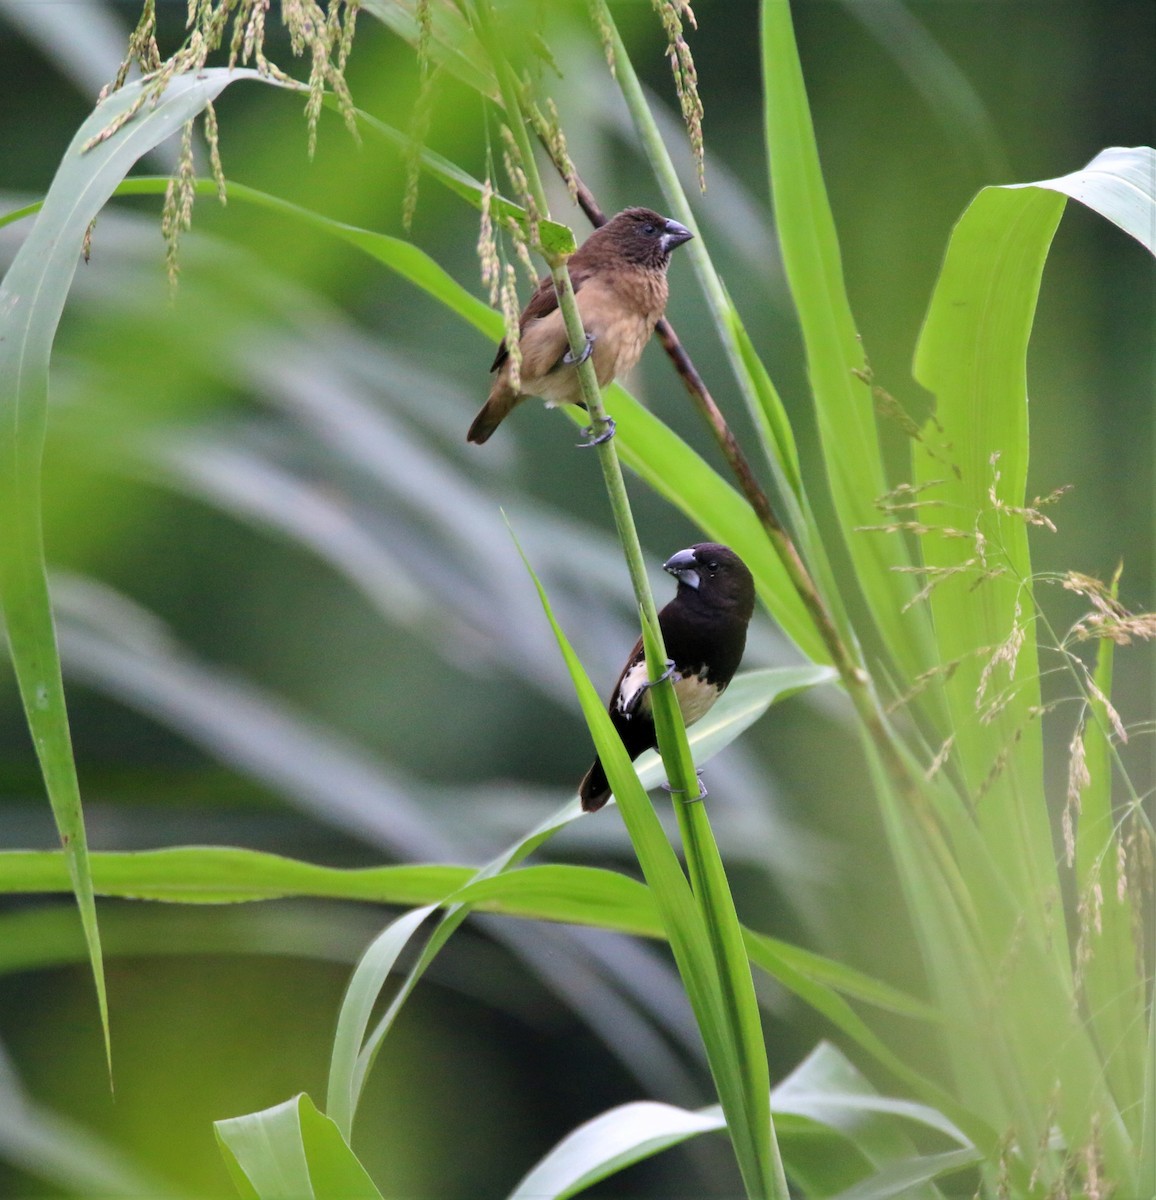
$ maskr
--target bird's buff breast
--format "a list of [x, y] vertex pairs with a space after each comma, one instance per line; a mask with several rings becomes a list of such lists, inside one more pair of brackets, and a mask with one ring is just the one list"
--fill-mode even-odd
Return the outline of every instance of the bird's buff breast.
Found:
[[627, 373], [636, 365], [665, 307], [667, 292], [665, 276], [642, 275], [638, 272], [618, 275], [612, 287], [591, 280], [576, 295], [585, 330], [594, 336], [593, 361], [600, 386], [606, 386], [610, 381]]
[[[633, 369], [665, 308], [667, 289], [665, 276], [652, 277], [633, 272], [618, 274], [612, 283], [589, 279], [575, 295], [585, 331], [593, 337], [592, 360], [600, 388]], [[568, 346], [561, 311], [555, 310], [523, 332], [523, 392], [540, 396], [549, 406], [580, 401], [575, 365], [560, 361]]]

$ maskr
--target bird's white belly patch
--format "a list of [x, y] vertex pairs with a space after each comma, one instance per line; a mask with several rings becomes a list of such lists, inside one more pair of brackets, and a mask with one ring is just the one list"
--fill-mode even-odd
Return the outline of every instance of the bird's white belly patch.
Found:
[[646, 663], [644, 659], [634, 665], [624, 674], [618, 691], [617, 702], [618, 711], [624, 715], [631, 716], [640, 711], [650, 712], [650, 701], [645, 688], [648, 678]]
[[[705, 667], [700, 667], [698, 672], [672, 681], [685, 724], [689, 726], [706, 714], [718, 698], [720, 691], [716, 685], [707, 682]], [[640, 713], [651, 714], [651, 701], [648, 690], [645, 686], [648, 681], [646, 664], [644, 660], [631, 667], [623, 677], [618, 693], [617, 704], [618, 711], [625, 715]]]

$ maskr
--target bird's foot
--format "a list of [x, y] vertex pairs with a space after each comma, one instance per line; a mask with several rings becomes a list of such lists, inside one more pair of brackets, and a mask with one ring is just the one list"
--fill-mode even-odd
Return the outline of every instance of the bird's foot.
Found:
[[635, 714], [643, 696], [646, 691], [669, 679], [676, 682], [681, 679], [673, 660], [667, 659], [665, 663], [665, 670], [657, 679], [644, 681], [638, 687], [627, 706], [623, 710], [625, 716], [631, 717]]
[[572, 350], [567, 350], [562, 359], [562, 364], [579, 366], [589, 358], [593, 350], [594, 338], [593, 334], [585, 332], [585, 345], [578, 357], [574, 357]]
[[677, 795], [684, 800], [685, 803], [695, 803], [703, 801], [708, 797], [709, 793], [705, 785], [700, 778], [702, 773], [700, 770], [695, 772], [698, 779], [698, 784], [699, 790], [696, 796], [686, 799], [686, 789], [676, 788], [667, 782], [660, 785], [663, 790], [672, 795]]
[[587, 435], [588, 440], [576, 444], [580, 448], [590, 448], [605, 443], [614, 437], [616, 433], [616, 421], [608, 415], [605, 419], [605, 427], [602, 433], [595, 436], [596, 425], [587, 426], [581, 431]]

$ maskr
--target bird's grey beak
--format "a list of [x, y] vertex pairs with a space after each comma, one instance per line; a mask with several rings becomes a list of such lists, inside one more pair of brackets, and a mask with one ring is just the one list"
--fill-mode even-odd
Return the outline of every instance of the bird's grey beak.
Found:
[[700, 577], [698, 571], [693, 549], [685, 549], [670, 557], [664, 564], [664, 569], [682, 582], [695, 589], [700, 586]]
[[663, 227], [665, 231], [661, 240], [663, 249], [668, 252], [674, 248], [692, 239], [695, 235], [682, 224], [672, 219], [668, 219]]

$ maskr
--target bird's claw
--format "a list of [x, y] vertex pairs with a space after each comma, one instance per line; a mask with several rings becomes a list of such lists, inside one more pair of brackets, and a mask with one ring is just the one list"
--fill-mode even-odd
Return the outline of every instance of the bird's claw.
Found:
[[587, 426], [581, 431], [588, 436], [588, 440], [576, 444], [580, 448], [588, 448], [602, 444], [613, 438], [616, 433], [616, 421], [608, 415], [605, 419], [605, 428], [601, 434], [595, 436], [595, 425]]
[[697, 795], [689, 799], [685, 798], [685, 789], [673, 787], [669, 782], [665, 782], [660, 785], [662, 789], [673, 796], [677, 794], [684, 799], [684, 803], [696, 803], [705, 800], [709, 794], [708, 790], [701, 780], [702, 771], [695, 771], [698, 778], [699, 791]]
[[585, 346], [577, 358], [574, 357], [572, 350], [568, 349], [562, 357], [563, 364], [579, 366], [589, 358], [593, 350], [594, 338], [593, 334], [585, 332]]

